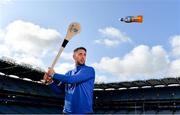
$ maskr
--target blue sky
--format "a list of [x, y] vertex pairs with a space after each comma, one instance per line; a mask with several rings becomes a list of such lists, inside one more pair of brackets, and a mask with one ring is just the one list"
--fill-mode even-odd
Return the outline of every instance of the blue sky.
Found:
[[[73, 62], [71, 57], [73, 49], [79, 46], [83, 46], [87, 48], [88, 52], [87, 59], [87, 65], [93, 66], [96, 70], [96, 82], [113, 82], [150, 79], [156, 78], [160, 78], [168, 76], [177, 77], [180, 73], [180, 7], [180, 1], [176, 0], [127, 0], [93, 0], [91, 1], [85, 0], [19, 0], [1, 0], [0, 3], [0, 55], [3, 56], [10, 57], [20, 62], [36, 65], [44, 69], [50, 65], [57, 52], [59, 46], [66, 33], [68, 25], [72, 22], [79, 22], [82, 27], [81, 33], [73, 38], [67, 46], [64, 53], [56, 67], [56, 71], [62, 73], [74, 67]], [[131, 23], [129, 24], [121, 22], [117, 19], [128, 16], [136, 16], [138, 15], [143, 15], [144, 19], [144, 23]]]

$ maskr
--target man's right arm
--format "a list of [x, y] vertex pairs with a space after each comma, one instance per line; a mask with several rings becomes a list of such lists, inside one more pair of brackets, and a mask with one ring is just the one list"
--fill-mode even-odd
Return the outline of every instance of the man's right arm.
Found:
[[[49, 86], [52, 90], [58, 94], [63, 93], [65, 89], [65, 84], [60, 81], [58, 84], [53, 81], [51, 81], [53, 82], [49, 84]], [[70, 71], [65, 74], [65, 75], [69, 75], [70, 73]]]

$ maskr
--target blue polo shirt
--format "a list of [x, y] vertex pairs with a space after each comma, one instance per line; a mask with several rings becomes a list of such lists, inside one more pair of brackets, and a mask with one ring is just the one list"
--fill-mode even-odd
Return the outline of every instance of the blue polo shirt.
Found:
[[93, 68], [85, 65], [79, 65], [81, 66], [77, 66], [75, 69], [68, 72], [64, 75], [56, 73], [53, 75], [53, 79], [56, 80], [60, 81], [61, 85], [57, 86], [58, 85], [54, 83], [50, 84], [50, 86], [55, 92], [59, 93], [63, 91], [64, 93], [65, 91], [65, 103], [63, 112], [66, 113], [76, 113], [74, 114], [81, 113], [92, 113], [93, 111], [92, 107], [93, 103], [93, 93], [95, 76], [95, 72]]

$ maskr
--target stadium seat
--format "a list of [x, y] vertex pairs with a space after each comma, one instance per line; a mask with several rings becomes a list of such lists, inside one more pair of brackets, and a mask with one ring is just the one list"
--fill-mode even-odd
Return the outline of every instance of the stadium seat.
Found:
[[13, 110], [13, 109], [6, 105], [0, 105], [0, 113], [5, 114], [17, 114], [18, 112]]
[[176, 110], [174, 113], [174, 115], [180, 115], [180, 110]]
[[156, 114], [158, 112], [154, 110], [149, 110], [144, 112], [146, 114]]
[[162, 114], [160, 115], [167, 114], [173, 114], [173, 111], [169, 110], [159, 110], [161, 111], [157, 112], [157, 114]]
[[129, 112], [126, 110], [119, 110], [114, 112], [116, 113], [114, 114], [125, 114]]

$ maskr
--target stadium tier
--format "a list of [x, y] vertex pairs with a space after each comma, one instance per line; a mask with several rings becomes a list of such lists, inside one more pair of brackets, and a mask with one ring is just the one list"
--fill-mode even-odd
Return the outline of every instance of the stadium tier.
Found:
[[[109, 83], [103, 84], [104, 83], [99, 84], [95, 84], [94, 93], [94, 113], [101, 114], [162, 114], [180, 114], [180, 77], [173, 78], [169, 77], [170, 78], [157, 79], [153, 79], [142, 81], [139, 80], [130, 82]], [[59, 95], [55, 93], [47, 86], [39, 82], [44, 74], [44, 73], [41, 69], [37, 68], [33, 68], [32, 66], [28, 65], [21, 65], [9, 60], [5, 59], [1, 59], [0, 62], [0, 114], [58, 114], [62, 113], [63, 106], [64, 102], [64, 94]], [[28, 77], [28, 80], [24, 79]]]

